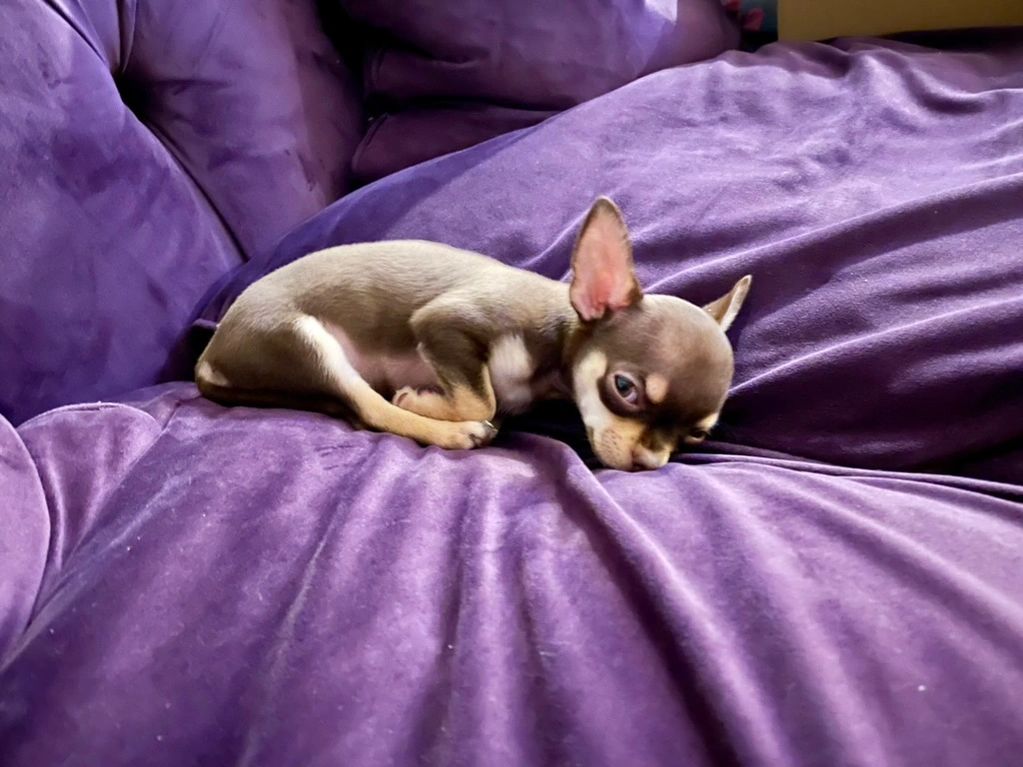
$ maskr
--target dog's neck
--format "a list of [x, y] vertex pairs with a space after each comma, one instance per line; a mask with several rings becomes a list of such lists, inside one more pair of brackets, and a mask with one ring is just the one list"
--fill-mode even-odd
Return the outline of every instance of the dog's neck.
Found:
[[535, 368], [532, 378], [538, 399], [570, 399], [572, 395], [572, 371], [575, 358], [582, 343], [589, 334], [588, 328], [581, 321], [570, 303], [567, 286], [559, 283], [558, 297], [556, 301], [552, 301], [540, 325], [533, 329], [539, 342], [536, 349]]
[[593, 337], [594, 323], [583, 321], [571, 302], [567, 284], [558, 282], [543, 317], [534, 328], [526, 328], [527, 332], [534, 333], [538, 342], [534, 348], [534, 359], [535, 367], [532, 378], [538, 400], [549, 399], [573, 399], [575, 369], [583, 347]]

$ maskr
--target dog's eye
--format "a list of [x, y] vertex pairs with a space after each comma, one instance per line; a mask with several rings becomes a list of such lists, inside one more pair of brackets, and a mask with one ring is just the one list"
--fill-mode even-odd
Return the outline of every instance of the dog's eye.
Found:
[[709, 431], [705, 429], [699, 428], [695, 428], [690, 431], [689, 436], [692, 439], [698, 441], [704, 441], [709, 435]]
[[638, 401], [639, 395], [638, 389], [634, 381], [630, 378], [622, 374], [616, 374], [614, 377], [614, 384], [617, 394], [626, 402], [630, 404], [634, 404]]

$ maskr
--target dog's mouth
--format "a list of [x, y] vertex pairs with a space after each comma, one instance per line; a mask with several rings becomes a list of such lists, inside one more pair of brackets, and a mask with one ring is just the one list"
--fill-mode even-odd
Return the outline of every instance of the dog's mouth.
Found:
[[601, 440], [596, 440], [596, 433], [593, 428], [587, 427], [587, 437], [590, 448], [602, 467], [626, 471], [631, 470], [632, 463], [605, 444], [600, 444]]

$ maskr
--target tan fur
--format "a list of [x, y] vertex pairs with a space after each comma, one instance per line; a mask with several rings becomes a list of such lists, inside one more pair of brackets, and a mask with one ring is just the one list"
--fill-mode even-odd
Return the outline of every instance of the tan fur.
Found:
[[482, 396], [466, 386], [455, 386], [448, 395], [428, 390], [418, 391], [410, 387], [404, 387], [396, 392], [392, 400], [396, 406], [430, 418], [451, 421], [469, 420], [482, 421], [492, 421], [496, 414], [496, 399], [487, 373], [485, 371], [485, 390]]
[[658, 373], [652, 373], [647, 377], [646, 384], [646, 393], [651, 402], [655, 404], [662, 404], [668, 391], [669, 383], [666, 377]]

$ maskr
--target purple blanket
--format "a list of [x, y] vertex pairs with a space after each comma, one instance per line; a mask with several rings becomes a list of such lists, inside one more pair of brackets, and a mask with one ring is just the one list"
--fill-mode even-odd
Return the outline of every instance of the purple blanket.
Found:
[[706, 301], [747, 271], [757, 280], [734, 333], [738, 365], [735, 391], [716, 441], [654, 473], [593, 472], [575, 450], [576, 423], [561, 412], [541, 424], [568, 442], [509, 428], [492, 448], [465, 453], [425, 449], [401, 438], [361, 432], [314, 413], [217, 407], [184, 382], [138, 393], [121, 402], [69, 407], [0, 431], [0, 476], [7, 505], [0, 529], [0, 761], [6, 767], [49, 765], [777, 765], [891, 765], [1004, 767], [1023, 749], [1023, 35], [1009, 34], [977, 46], [963, 36], [940, 50], [898, 42], [773, 47], [655, 74], [533, 127], [392, 176], [339, 201], [233, 277], [206, 311], [212, 320], [247, 280], [316, 246], [412, 235], [470, 247], [550, 275], [562, 276], [578, 218], [593, 195], [607, 192], [622, 204], [634, 232], [639, 275], [649, 288]]

